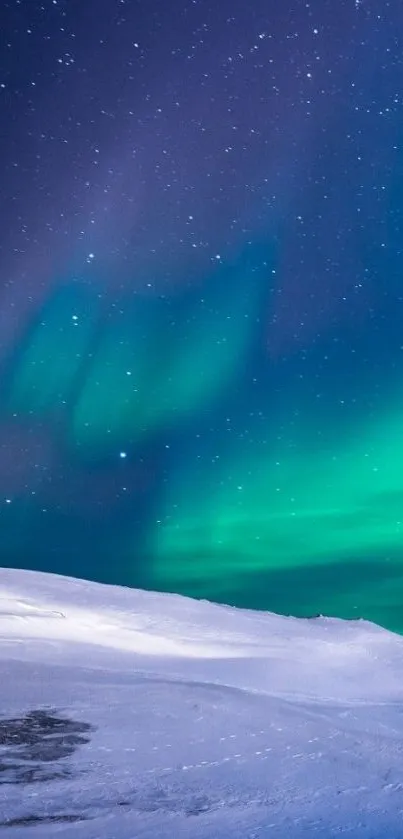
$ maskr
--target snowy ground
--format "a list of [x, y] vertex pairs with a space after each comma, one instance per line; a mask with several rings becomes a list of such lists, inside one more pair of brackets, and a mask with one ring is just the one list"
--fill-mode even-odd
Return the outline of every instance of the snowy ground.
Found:
[[403, 639], [368, 623], [320, 619], [301, 620], [226, 608], [175, 596], [145, 593], [31, 572], [0, 570], [0, 839], [55, 836], [71, 839], [244, 839], [328, 839], [345, 835], [354, 839], [401, 839], [403, 835]]

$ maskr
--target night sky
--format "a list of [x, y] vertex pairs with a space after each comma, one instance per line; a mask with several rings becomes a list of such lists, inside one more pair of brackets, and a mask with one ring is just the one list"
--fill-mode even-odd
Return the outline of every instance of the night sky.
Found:
[[403, 6], [401, 0], [252, 0], [11, 0], [2, 3], [0, 78], [0, 563], [152, 589], [180, 592], [242, 606], [305, 615], [320, 613], [369, 618], [403, 632]]

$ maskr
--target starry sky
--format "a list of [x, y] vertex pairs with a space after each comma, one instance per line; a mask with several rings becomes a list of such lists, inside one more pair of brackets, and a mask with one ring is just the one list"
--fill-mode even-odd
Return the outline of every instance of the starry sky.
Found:
[[368, 618], [403, 632], [403, 8], [400, 0], [295, 0], [85, 0], [6, 0], [2, 5], [0, 60], [0, 563], [213, 599], [230, 604], [302, 615], [324, 614]]

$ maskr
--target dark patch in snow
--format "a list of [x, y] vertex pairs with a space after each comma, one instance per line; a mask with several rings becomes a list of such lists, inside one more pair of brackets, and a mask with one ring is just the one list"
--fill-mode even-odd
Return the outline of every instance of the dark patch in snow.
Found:
[[91, 738], [87, 735], [94, 729], [90, 724], [65, 718], [44, 710], [34, 710], [21, 717], [0, 719], [0, 784], [9, 783], [31, 783], [42, 780], [52, 780], [60, 776], [65, 778], [65, 769], [58, 766], [50, 766], [45, 770], [41, 764], [53, 764], [62, 758], [70, 757], [80, 745], [87, 744]]
[[60, 815], [48, 816], [41, 816], [35, 815], [10, 819], [0, 822], [0, 828], [10, 827], [33, 826], [40, 824], [65, 823], [74, 823], [86, 820], [86, 817], [78, 814], [58, 814]]
[[71, 773], [69, 767], [55, 763], [61, 758], [70, 757], [78, 747], [87, 744], [91, 738], [87, 735], [94, 729], [89, 723], [75, 721], [48, 711], [30, 711], [22, 717], [12, 717], [0, 719], [0, 784], [31, 784], [43, 781], [52, 781], [69, 777]]
[[[70, 757], [79, 747], [88, 743], [94, 727], [88, 723], [76, 721], [47, 710], [33, 710], [20, 717], [0, 718], [0, 785], [23, 785], [53, 781], [60, 781], [74, 777], [71, 766], [57, 761]], [[56, 823], [76, 822], [86, 820], [86, 815], [70, 813], [51, 814], [30, 814], [18, 817], [3, 818], [0, 822], [0, 828]]]

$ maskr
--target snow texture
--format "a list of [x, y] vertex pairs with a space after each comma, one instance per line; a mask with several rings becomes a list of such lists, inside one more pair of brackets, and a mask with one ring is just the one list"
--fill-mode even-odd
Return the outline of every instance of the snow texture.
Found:
[[0, 570], [0, 838], [135, 839], [318, 839], [345, 836], [354, 839], [401, 839], [403, 832], [403, 638], [366, 622], [318, 618], [307, 620], [234, 609], [172, 595], [148, 593], [26, 571]]

